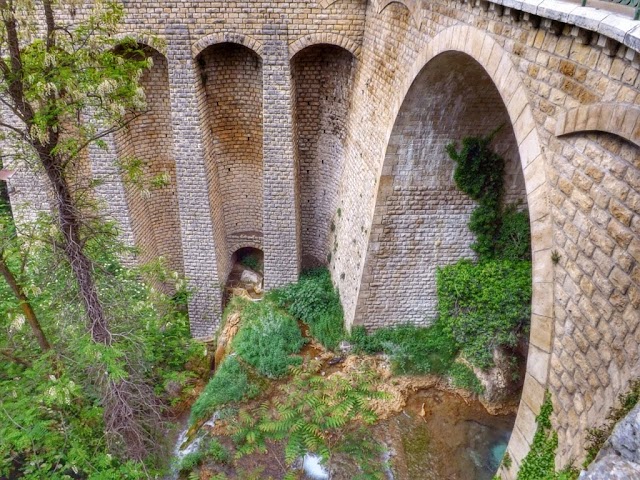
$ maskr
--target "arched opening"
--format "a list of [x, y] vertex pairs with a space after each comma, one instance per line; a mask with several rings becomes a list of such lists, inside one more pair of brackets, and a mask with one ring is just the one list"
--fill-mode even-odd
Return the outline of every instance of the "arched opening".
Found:
[[329, 238], [331, 227], [337, 208], [339, 182], [344, 168], [346, 127], [355, 62], [355, 58], [352, 53], [341, 47], [325, 44], [316, 44], [303, 49], [293, 57], [291, 66], [295, 96], [295, 120], [299, 174], [302, 257], [302, 269], [325, 265], [329, 251]]
[[221, 218], [213, 220], [222, 222], [229, 256], [243, 245], [262, 245], [263, 221], [263, 99], [262, 60], [255, 52], [244, 46], [233, 43], [221, 43], [208, 46], [196, 59], [201, 81], [203, 107], [207, 128], [204, 134], [206, 146], [206, 163], [209, 179], [209, 193], [212, 212], [222, 210]]
[[144, 47], [143, 52], [153, 59], [153, 66], [144, 72], [139, 82], [145, 92], [147, 105], [147, 111], [130, 122], [127, 127], [116, 134], [116, 144], [120, 161], [138, 173], [140, 182], [133, 184], [127, 181], [126, 194], [136, 246], [140, 249], [140, 260], [145, 263], [161, 257], [165, 260], [166, 267], [183, 274], [183, 259], [177, 193], [176, 172], [170, 111], [170, 94], [167, 59], [160, 53], [149, 47]]
[[[495, 84], [483, 66], [466, 53], [447, 51], [432, 58], [416, 77], [401, 105], [390, 136], [381, 175], [366, 259], [354, 322], [370, 330], [405, 323], [423, 326], [431, 325], [438, 316], [437, 269], [467, 259], [478, 258], [471, 246], [477, 239], [469, 228], [469, 221], [477, 203], [458, 188], [453, 178], [455, 164], [446, 151], [446, 146], [451, 142], [461, 143], [465, 137], [484, 137], [500, 127], [491, 144], [493, 150], [505, 159], [504, 186], [504, 203], [518, 204], [520, 209], [527, 209], [527, 194], [517, 138], [506, 106]], [[528, 345], [522, 334], [522, 342], [513, 352], [521, 361], [520, 381], [506, 387], [503, 399], [508, 398], [516, 405], [525, 375], [524, 366]], [[500, 448], [506, 448], [506, 442], [515, 422], [514, 414], [502, 426], [504, 435], [500, 439]], [[472, 463], [471, 459], [461, 456], [457, 464]], [[485, 379], [480, 377], [482, 370], [474, 367], [474, 372], [484, 385]]]
[[252, 247], [242, 247], [235, 251], [231, 257], [231, 268], [227, 279], [224, 302], [223, 308], [233, 295], [247, 297], [253, 300], [259, 300], [263, 294], [264, 266], [264, 254], [261, 249]]
[[505, 201], [526, 203], [526, 193], [516, 138], [506, 109], [492, 80], [480, 65], [468, 55], [458, 52], [447, 52], [437, 56], [426, 65], [412, 85], [397, 116], [387, 149], [381, 178], [365, 269], [355, 323], [374, 328], [402, 321], [425, 326], [435, 318], [437, 306], [435, 276], [437, 267], [453, 263], [463, 258], [475, 258], [471, 248], [474, 238], [468, 227], [469, 217], [476, 203], [457, 188], [453, 179], [454, 163], [445, 152], [446, 145], [452, 141], [459, 141], [468, 136], [483, 136], [502, 126], [493, 142], [494, 149], [505, 158], [507, 165], [505, 176]]

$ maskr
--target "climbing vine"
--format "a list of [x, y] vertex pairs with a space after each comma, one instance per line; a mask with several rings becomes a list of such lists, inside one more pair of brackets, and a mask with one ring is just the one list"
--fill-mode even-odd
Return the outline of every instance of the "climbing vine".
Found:
[[514, 260], [518, 259], [525, 260], [530, 259], [530, 239], [528, 215], [526, 211], [519, 211], [517, 204], [504, 205], [504, 182], [505, 160], [491, 148], [491, 144], [501, 127], [483, 137], [467, 137], [463, 139], [460, 150], [455, 142], [448, 144], [446, 150], [449, 156], [456, 164], [454, 179], [458, 188], [479, 203], [470, 218], [469, 227], [476, 237], [476, 241], [471, 247], [478, 255], [480, 260], [497, 258]]
[[553, 407], [551, 399], [551, 395], [547, 392], [542, 406], [536, 420], [538, 426], [529, 452], [523, 461], [517, 476], [517, 480], [573, 480], [577, 478], [578, 472], [572, 468], [566, 468], [559, 472], [555, 471], [555, 458], [558, 445], [558, 437], [557, 432], [553, 430], [551, 422], [551, 416], [553, 412]]

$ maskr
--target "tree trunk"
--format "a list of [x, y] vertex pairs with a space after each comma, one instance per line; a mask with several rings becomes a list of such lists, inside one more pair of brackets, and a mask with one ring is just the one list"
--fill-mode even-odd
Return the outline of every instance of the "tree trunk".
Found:
[[73, 199], [70, 188], [65, 178], [64, 173], [59, 161], [44, 148], [38, 151], [41, 160], [54, 191], [58, 209], [59, 222], [63, 237], [63, 249], [78, 284], [80, 295], [88, 318], [91, 337], [94, 342], [111, 346], [112, 337], [108, 327], [108, 322], [101, 302], [99, 298], [93, 275], [93, 264], [84, 251], [80, 233], [81, 220]]
[[36, 339], [41, 349], [45, 352], [51, 350], [51, 346], [30, 303], [21, 286], [18, 282], [6, 263], [1, 250], [0, 251], [0, 272], [10, 287], [20, 304], [20, 307], [26, 319], [29, 324]]

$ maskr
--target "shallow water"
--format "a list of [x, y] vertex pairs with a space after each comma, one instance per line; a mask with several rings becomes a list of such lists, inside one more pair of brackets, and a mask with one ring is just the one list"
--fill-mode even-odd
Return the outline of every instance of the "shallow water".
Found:
[[[505, 451], [515, 420], [515, 416], [490, 416], [478, 401], [466, 401], [457, 395], [433, 389], [419, 392], [410, 398], [405, 411], [376, 426], [376, 436], [388, 446], [393, 455], [391, 460], [396, 480], [491, 480], [497, 471]], [[424, 411], [424, 418], [419, 414]]]

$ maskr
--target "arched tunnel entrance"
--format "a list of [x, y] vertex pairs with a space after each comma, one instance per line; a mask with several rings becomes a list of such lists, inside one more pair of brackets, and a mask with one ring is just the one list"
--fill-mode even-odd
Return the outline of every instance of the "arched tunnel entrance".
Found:
[[223, 309], [232, 296], [240, 296], [254, 300], [262, 299], [263, 291], [264, 261], [264, 254], [261, 249], [253, 247], [242, 247], [235, 251], [231, 257], [231, 268], [227, 279], [223, 304]]
[[[490, 147], [505, 160], [503, 204], [522, 211], [528, 211], [527, 197], [518, 141], [506, 106], [494, 82], [481, 64], [464, 52], [447, 51], [432, 58], [418, 74], [402, 103], [391, 133], [382, 170], [367, 255], [354, 323], [370, 330], [405, 323], [421, 326], [433, 325], [439, 314], [437, 283], [436, 279], [439, 268], [454, 264], [463, 259], [478, 261], [478, 255], [471, 247], [477, 239], [469, 227], [472, 214], [479, 204], [458, 188], [454, 179], [455, 163], [447, 152], [447, 145], [454, 141], [459, 148], [465, 137], [484, 137], [496, 131]], [[525, 363], [528, 347], [526, 331], [517, 331], [518, 339], [507, 354], [520, 365], [511, 371], [518, 374], [518, 381], [507, 380], [499, 386], [504, 391], [493, 400], [485, 388], [487, 406], [494, 401], [511, 405], [509, 415], [501, 425], [502, 435], [485, 441], [500, 443], [498, 450], [504, 451], [513, 426], [525, 376]], [[485, 387], [493, 388], [501, 376], [499, 364], [497, 360], [485, 371], [474, 367], [474, 371]], [[528, 325], [531, 307], [531, 266], [526, 263], [528, 273], [526, 302], [520, 307], [527, 312], [523, 317]], [[474, 463], [463, 451], [456, 463]], [[499, 352], [494, 349], [494, 360]]]

